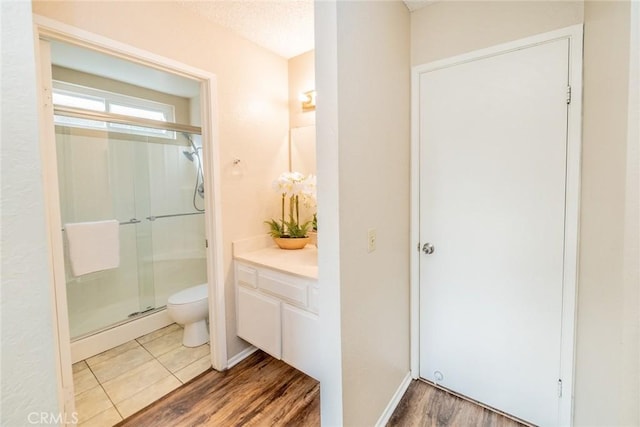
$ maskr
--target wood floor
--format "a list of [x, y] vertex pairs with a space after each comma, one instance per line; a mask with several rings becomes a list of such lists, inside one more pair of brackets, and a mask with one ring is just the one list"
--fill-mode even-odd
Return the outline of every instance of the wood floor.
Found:
[[398, 405], [387, 425], [391, 427], [398, 426], [406, 427], [423, 426], [452, 426], [515, 427], [521, 427], [525, 425], [518, 422], [440, 389], [422, 381], [414, 380]]
[[320, 426], [319, 383], [312, 378], [261, 351], [257, 351], [239, 364], [228, 371], [220, 372], [209, 370], [150, 406], [122, 421], [118, 426], [145, 427], [170, 426], [174, 427], [187, 426]]
[[[257, 426], [261, 427], [284, 426], [320, 427], [320, 386], [318, 382], [281, 361], [275, 359], [261, 351], [257, 351], [239, 364], [226, 372], [207, 371], [141, 411], [122, 421], [116, 426], [145, 427], [169, 426], [173, 427], [192, 426]], [[521, 427], [524, 426], [508, 418], [420, 381], [413, 381], [389, 421], [388, 426], [450, 426]]]

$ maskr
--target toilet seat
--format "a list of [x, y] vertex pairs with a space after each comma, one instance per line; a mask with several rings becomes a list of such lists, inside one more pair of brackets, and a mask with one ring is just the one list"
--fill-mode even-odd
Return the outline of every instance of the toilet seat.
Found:
[[207, 283], [191, 287], [178, 292], [172, 295], [168, 299], [168, 304], [174, 305], [178, 305], [189, 304], [203, 300], [205, 300], [208, 298]]

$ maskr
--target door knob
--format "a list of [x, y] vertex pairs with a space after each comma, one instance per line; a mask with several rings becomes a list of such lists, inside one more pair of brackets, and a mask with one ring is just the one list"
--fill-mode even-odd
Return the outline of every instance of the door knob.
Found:
[[435, 248], [434, 248], [433, 244], [429, 243], [425, 243], [422, 248], [422, 251], [426, 254], [428, 255], [433, 253]]

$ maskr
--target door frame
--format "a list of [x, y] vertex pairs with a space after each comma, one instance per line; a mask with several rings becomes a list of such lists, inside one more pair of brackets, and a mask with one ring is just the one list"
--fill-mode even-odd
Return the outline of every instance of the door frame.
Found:
[[420, 348], [419, 316], [420, 238], [420, 125], [419, 120], [420, 76], [424, 73], [531, 47], [553, 41], [564, 39], [569, 41], [569, 83], [571, 87], [571, 101], [568, 107], [567, 132], [567, 150], [563, 285], [561, 355], [559, 376], [562, 380], [562, 394], [565, 398], [560, 400], [559, 425], [572, 425], [573, 419], [575, 344], [578, 266], [581, 159], [583, 25], [579, 24], [561, 29], [494, 46], [412, 67], [411, 112], [411, 211], [410, 302], [411, 343], [410, 358], [411, 374], [414, 379], [419, 378]]
[[207, 178], [205, 189], [205, 232], [207, 237], [206, 260], [209, 302], [210, 344], [211, 363], [215, 370], [225, 370], [228, 363], [227, 354], [223, 248], [221, 208], [221, 180], [220, 147], [218, 133], [217, 78], [214, 74], [144, 50], [38, 15], [33, 14], [33, 23], [39, 104], [40, 148], [42, 155], [43, 175], [49, 254], [49, 268], [52, 285], [53, 331], [57, 361], [58, 400], [65, 413], [71, 414], [75, 411], [70, 336], [68, 320], [63, 243], [59, 227], [61, 222], [55, 144], [55, 135], [53, 129], [53, 107], [49, 90], [44, 84], [46, 77], [46, 68], [50, 63], [50, 56], [45, 52], [41, 52], [40, 39], [59, 40], [84, 47], [199, 81], [201, 86], [200, 99], [204, 173]]

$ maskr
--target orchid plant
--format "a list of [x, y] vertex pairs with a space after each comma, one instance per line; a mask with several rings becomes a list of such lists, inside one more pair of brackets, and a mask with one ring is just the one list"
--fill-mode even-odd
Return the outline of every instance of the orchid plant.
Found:
[[[273, 238], [300, 238], [307, 237], [307, 232], [312, 225], [312, 221], [300, 222], [300, 200], [308, 207], [314, 207], [316, 196], [316, 177], [312, 175], [305, 176], [298, 172], [284, 172], [273, 183], [273, 189], [281, 195], [281, 217], [279, 221], [274, 219], [264, 222], [270, 226], [270, 233]], [[289, 203], [288, 221], [285, 220], [285, 209], [287, 199]]]

